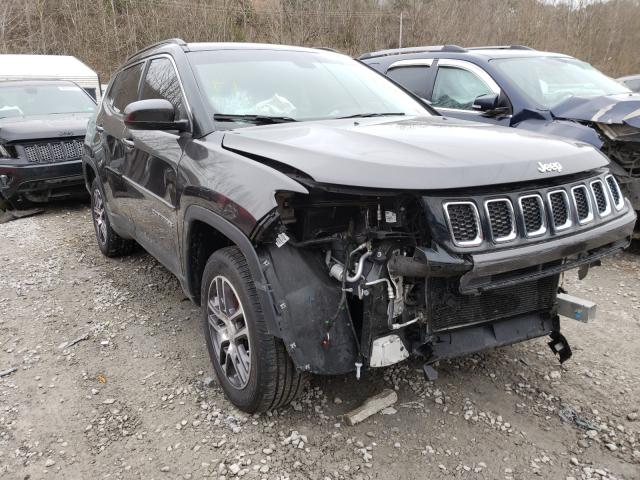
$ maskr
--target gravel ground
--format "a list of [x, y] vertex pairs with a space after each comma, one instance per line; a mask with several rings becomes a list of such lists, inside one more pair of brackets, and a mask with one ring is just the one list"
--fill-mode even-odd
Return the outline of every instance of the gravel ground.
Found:
[[[176, 280], [150, 256], [141, 251], [121, 260], [104, 259], [96, 247], [87, 205], [63, 204], [49, 207], [46, 213], [0, 225], [0, 451], [0, 479], [183, 479], [243, 477], [261, 479], [404, 479], [427, 478], [500, 479], [640, 478], [640, 300], [638, 296], [640, 256], [632, 251], [607, 260], [580, 283], [573, 272], [564, 281], [569, 291], [599, 303], [598, 321], [587, 325], [566, 320], [562, 327], [575, 352], [571, 361], [561, 368], [542, 339], [440, 364], [437, 382], [425, 382], [417, 362], [366, 372], [361, 382], [349, 377], [315, 378], [302, 399], [290, 407], [259, 416], [248, 416], [234, 409], [213, 381], [198, 310], [186, 299]], [[350, 428], [341, 421], [341, 415], [385, 388], [396, 388], [399, 398], [397, 405]]]

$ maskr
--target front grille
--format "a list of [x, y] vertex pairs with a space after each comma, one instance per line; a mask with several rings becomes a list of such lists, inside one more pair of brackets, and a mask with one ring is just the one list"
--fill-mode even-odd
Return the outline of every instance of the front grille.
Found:
[[441, 204], [441, 216], [438, 220], [448, 226], [448, 231], [437, 230], [436, 235], [438, 240], [448, 242], [450, 247], [479, 247], [475, 250], [486, 250], [508, 245], [512, 246], [565, 234], [597, 225], [623, 213], [625, 205], [625, 199], [614, 175], [599, 173], [590, 178], [576, 179], [565, 185], [538, 186], [535, 190], [522, 188], [511, 192], [501, 188], [500, 198], [489, 190], [479, 195], [465, 193], [464, 197], [433, 198], [425, 196], [424, 200], [431, 212]]
[[569, 205], [567, 194], [564, 190], [558, 190], [549, 193], [549, 201], [551, 208], [552, 217], [553, 221], [553, 225], [556, 230], [560, 230], [566, 228], [571, 225]]
[[552, 276], [537, 280], [487, 291], [479, 295], [464, 295], [459, 292], [457, 280], [451, 279], [431, 279], [428, 293], [429, 317], [432, 331], [440, 331], [473, 324], [493, 321], [533, 312], [550, 310], [555, 300], [555, 293], [557, 289], [558, 276]]
[[520, 206], [526, 233], [529, 237], [543, 234], [545, 231], [544, 208], [542, 198], [538, 195], [529, 195], [520, 198]]
[[618, 209], [622, 208], [623, 204], [624, 204], [623, 197], [620, 190], [618, 183], [612, 175], [606, 176], [607, 185], [616, 207]]
[[586, 223], [590, 221], [593, 217], [591, 209], [591, 204], [588, 196], [588, 192], [585, 186], [581, 185], [572, 189], [572, 193], [577, 214], [578, 219], [580, 223]]
[[18, 150], [22, 148], [25, 156], [30, 163], [51, 163], [81, 159], [83, 148], [83, 141], [81, 137], [76, 139], [55, 141], [47, 141], [28, 144], [17, 145]]
[[473, 203], [469, 202], [453, 202], [445, 205], [445, 210], [454, 241], [461, 246], [466, 246], [480, 243], [482, 239], [480, 232], [479, 218], [477, 209]]
[[598, 180], [591, 183], [591, 187], [593, 195], [595, 199], [597, 209], [600, 216], [607, 216], [610, 212], [610, 208], [609, 201], [606, 195], [603, 183], [599, 180]]
[[515, 222], [512, 205], [508, 199], [494, 199], [492, 200], [488, 200], [485, 204], [493, 239], [498, 242], [503, 241], [507, 241], [515, 238]]

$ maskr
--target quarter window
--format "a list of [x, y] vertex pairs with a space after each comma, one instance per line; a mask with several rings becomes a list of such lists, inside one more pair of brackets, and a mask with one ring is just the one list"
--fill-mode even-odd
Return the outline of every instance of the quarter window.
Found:
[[472, 106], [477, 96], [494, 93], [491, 90], [479, 77], [467, 70], [453, 67], [439, 67], [432, 96], [432, 106], [436, 107], [469, 110], [472, 110]]
[[390, 69], [386, 75], [408, 90], [412, 92], [420, 97], [425, 98], [428, 81], [429, 66], [412, 66], [408, 67], [398, 67]]
[[114, 110], [120, 113], [124, 111], [125, 107], [129, 104], [137, 100], [139, 83], [142, 72], [142, 62], [120, 72], [117, 76], [109, 92], [109, 100]]
[[176, 120], [186, 120], [187, 116], [180, 83], [172, 63], [168, 58], [158, 58], [151, 61], [143, 82], [141, 99], [163, 99], [168, 101], [174, 106], [176, 113]]

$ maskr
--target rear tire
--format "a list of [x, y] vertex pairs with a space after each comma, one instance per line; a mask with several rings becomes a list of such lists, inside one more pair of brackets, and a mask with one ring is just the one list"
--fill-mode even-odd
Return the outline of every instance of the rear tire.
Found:
[[104, 199], [105, 197], [100, 184], [96, 177], [91, 184], [91, 206], [92, 216], [97, 242], [100, 250], [106, 257], [116, 257], [125, 255], [130, 253], [136, 248], [136, 242], [132, 240], [121, 238], [112, 228], [108, 216]]
[[220, 385], [228, 399], [238, 408], [249, 413], [261, 412], [280, 407], [293, 401], [304, 389], [307, 383], [307, 376], [295, 368], [281, 340], [268, 333], [261, 307], [246, 259], [237, 247], [226, 247], [212, 254], [204, 269], [201, 292], [203, 323], [208, 351]]

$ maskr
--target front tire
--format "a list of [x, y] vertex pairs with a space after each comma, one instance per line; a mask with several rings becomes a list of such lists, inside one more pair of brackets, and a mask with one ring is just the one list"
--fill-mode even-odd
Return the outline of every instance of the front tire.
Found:
[[306, 375], [296, 370], [281, 341], [268, 333], [261, 307], [246, 259], [237, 247], [229, 247], [216, 251], [209, 259], [203, 273], [201, 297], [202, 301], [203, 323], [209, 355], [219, 382], [227, 398], [238, 408], [249, 413], [262, 412], [288, 404], [300, 394], [306, 385]]
[[136, 243], [132, 240], [122, 238], [112, 229], [106, 208], [103, 191], [97, 177], [92, 181], [91, 190], [91, 204], [92, 216], [97, 242], [100, 250], [106, 257], [116, 257], [126, 255], [134, 250]]

